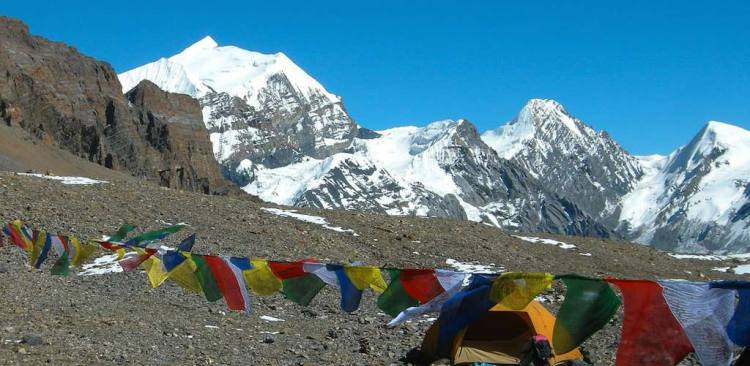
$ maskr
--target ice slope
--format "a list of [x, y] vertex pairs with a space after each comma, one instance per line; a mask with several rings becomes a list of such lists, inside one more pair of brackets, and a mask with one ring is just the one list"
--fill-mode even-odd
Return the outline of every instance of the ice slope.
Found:
[[[679, 249], [690, 251], [721, 250], [733, 251], [748, 238], [748, 215], [744, 214], [750, 202], [750, 131], [726, 123], [711, 121], [687, 144], [666, 157], [657, 156], [640, 158], [646, 174], [633, 192], [623, 197], [621, 220], [633, 231], [638, 233], [637, 240], [644, 243], [651, 243], [659, 239], [660, 232], [669, 231], [676, 225], [684, 231], [695, 230], [698, 235], [683, 235], [683, 239], [675, 241]], [[707, 248], [700, 242], [713, 238], [719, 243], [711, 243]]]

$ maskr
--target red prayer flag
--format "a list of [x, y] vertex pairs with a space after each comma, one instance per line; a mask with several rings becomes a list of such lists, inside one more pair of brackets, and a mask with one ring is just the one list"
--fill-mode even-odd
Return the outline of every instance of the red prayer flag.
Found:
[[236, 310], [249, 312], [250, 305], [246, 287], [241, 275], [235, 272], [225, 260], [216, 256], [203, 256], [203, 259], [211, 271], [218, 288], [222, 294], [227, 305], [230, 310]]
[[425, 304], [445, 291], [437, 278], [434, 269], [402, 269], [399, 276], [402, 286], [409, 296], [415, 299], [421, 304]]
[[157, 249], [150, 248], [146, 248], [143, 253], [141, 253], [136, 256], [124, 259], [118, 262], [122, 269], [126, 272], [134, 270], [156, 253], [157, 253]]
[[308, 258], [295, 262], [281, 262], [267, 261], [268, 265], [274, 275], [281, 280], [286, 280], [288, 279], [302, 277], [310, 274], [304, 271], [304, 263], [316, 263], [319, 261], [316, 259]]
[[616, 358], [616, 366], [639, 365], [662, 366], [674, 366], [684, 358], [693, 348], [682, 327], [674, 317], [664, 298], [661, 286], [654, 281], [638, 280], [604, 279], [608, 282], [618, 287], [622, 294], [624, 301], [624, 316], [622, 332]]

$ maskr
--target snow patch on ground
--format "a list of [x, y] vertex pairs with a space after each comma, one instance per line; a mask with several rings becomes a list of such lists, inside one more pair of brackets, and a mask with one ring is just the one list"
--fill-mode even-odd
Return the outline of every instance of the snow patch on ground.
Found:
[[282, 319], [273, 317], [271, 316], [263, 315], [259, 317], [261, 318], [260, 319], [270, 322], [283, 322], [286, 320]]
[[351, 229], [346, 229], [339, 227], [329, 225], [325, 218], [317, 216], [307, 215], [301, 214], [296, 212], [296, 210], [285, 210], [274, 208], [260, 208], [263, 210], [270, 213], [283, 217], [287, 217], [296, 219], [302, 221], [315, 224], [320, 225], [325, 228], [331, 230], [344, 233], [350, 233], [355, 236], [359, 235]]
[[491, 273], [502, 272], [505, 270], [501, 268], [496, 268], [496, 264], [492, 263], [488, 265], [480, 264], [475, 262], [469, 263], [460, 262], [454, 259], [449, 258], [444, 262], [448, 265], [454, 268], [456, 271], [470, 273]]
[[721, 261], [734, 259], [743, 260], [750, 260], [750, 253], [738, 254], [723, 255], [701, 254], [680, 254], [668, 253], [668, 255], [674, 258], [679, 259], [690, 259], [710, 261]]
[[572, 244], [565, 243], [560, 241], [550, 239], [535, 237], [530, 237], [513, 235], [513, 237], [532, 243], [551, 245], [557, 246], [562, 249], [572, 249], [577, 247], [576, 245]]
[[70, 185], [88, 185], [108, 183], [107, 181], [96, 180], [89, 178], [84, 177], [62, 176], [56, 176], [40, 174], [32, 173], [18, 173], [18, 175], [35, 177], [40, 178], [59, 181], [63, 184]]
[[[92, 263], [84, 264], [82, 267], [82, 271], [78, 273], [79, 276], [94, 275], [99, 275], [123, 272], [122, 268], [119, 264], [117, 259], [118, 255], [116, 254], [112, 254], [110, 255], [106, 255], [96, 258]], [[125, 258], [135, 255], [137, 254], [133, 252], [126, 253]]]
[[750, 274], [750, 264], [743, 264], [733, 268], [735, 274]]

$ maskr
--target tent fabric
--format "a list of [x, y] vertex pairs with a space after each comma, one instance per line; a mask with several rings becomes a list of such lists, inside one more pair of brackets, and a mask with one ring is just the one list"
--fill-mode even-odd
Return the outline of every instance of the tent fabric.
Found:
[[726, 328], [727, 334], [731, 341], [738, 346], [745, 347], [750, 347], [750, 282], [742, 281], [718, 281], [710, 284], [711, 288], [717, 288], [733, 290], [737, 292], [739, 299], [729, 323]]
[[640, 365], [667, 366], [674, 366], [684, 358], [693, 348], [682, 327], [673, 315], [663, 296], [661, 287], [655, 281], [611, 279], [607, 278], [606, 281], [618, 287], [624, 300], [624, 317], [620, 342], [616, 356], [616, 366]]
[[683, 328], [694, 349], [697, 356], [703, 365], [730, 365], [733, 354], [733, 348], [725, 330], [734, 311], [735, 299], [734, 291], [710, 287], [708, 283], [699, 283], [683, 281], [657, 281], [663, 290], [664, 297], [672, 313]]
[[575, 275], [565, 275], [557, 277], [566, 285], [566, 294], [565, 299], [558, 313], [553, 334], [554, 338], [553, 346], [555, 353], [561, 354], [574, 349], [609, 322], [616, 313], [621, 303], [618, 297], [607, 283], [599, 279], [593, 279]]
[[[496, 304], [490, 310], [456, 334], [449, 349], [449, 357], [453, 363], [484, 363], [511, 365], [517, 365], [521, 363], [522, 352], [534, 335], [542, 334], [552, 341], [555, 318], [544, 306], [534, 300], [523, 309], [519, 310], [510, 309], [502, 304]], [[441, 318], [427, 330], [421, 349], [428, 357], [439, 357], [439, 335], [442, 324]], [[551, 360], [552, 364], [569, 360], [582, 359], [582, 355], [578, 349], [574, 349], [569, 352], [555, 356]]]

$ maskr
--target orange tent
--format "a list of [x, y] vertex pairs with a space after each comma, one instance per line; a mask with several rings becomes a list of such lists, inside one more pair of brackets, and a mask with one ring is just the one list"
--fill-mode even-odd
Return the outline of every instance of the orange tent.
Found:
[[[537, 301], [533, 301], [522, 310], [513, 310], [498, 304], [491, 309], [481, 318], [462, 330], [454, 337], [450, 354], [451, 362], [457, 364], [480, 362], [508, 365], [517, 365], [521, 363], [522, 352], [534, 335], [540, 334], [546, 336], [552, 344], [555, 316]], [[438, 319], [428, 330], [422, 345], [421, 352], [428, 357], [437, 358], [438, 337], [440, 324]], [[576, 349], [565, 354], [557, 355], [550, 359], [550, 364], [555, 365], [570, 360], [582, 360], [582, 354]]]

